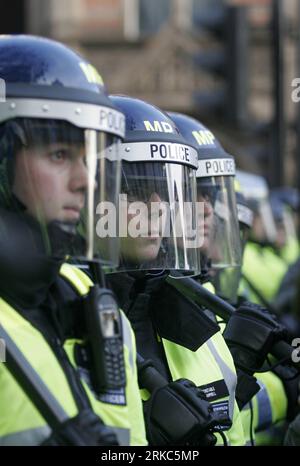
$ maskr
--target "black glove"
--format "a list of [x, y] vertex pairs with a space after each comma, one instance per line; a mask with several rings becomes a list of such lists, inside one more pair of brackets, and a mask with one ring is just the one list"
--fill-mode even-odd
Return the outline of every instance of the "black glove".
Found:
[[205, 394], [191, 381], [184, 379], [180, 379], [154, 391], [148, 401], [144, 402], [144, 406], [147, 438], [150, 445], [202, 445], [211, 446], [215, 445], [217, 439], [213, 434], [213, 429], [219, 427], [221, 424], [227, 428], [231, 427], [231, 422], [228, 418], [224, 419], [224, 416], [215, 414], [211, 405], [206, 399]]
[[44, 446], [107, 446], [119, 445], [115, 433], [108, 427], [104, 425], [100, 418], [89, 409], [85, 409], [79, 413], [76, 417], [69, 419], [60, 425], [42, 444]]
[[247, 302], [238, 308], [231, 317], [227, 325], [223, 334], [232, 354], [236, 366], [251, 375], [261, 368], [267, 356], [276, 342], [286, 338], [286, 330], [276, 319], [276, 317], [271, 314], [264, 308], [258, 305]]
[[273, 369], [273, 372], [279, 377], [283, 384], [288, 403], [287, 414], [287, 420], [291, 421], [299, 414], [300, 408], [298, 402], [300, 383], [300, 376], [298, 370], [287, 366], [280, 365]]
[[298, 415], [293, 422], [289, 425], [284, 441], [284, 446], [300, 446], [300, 415]]
[[242, 410], [245, 405], [258, 393], [260, 389], [260, 385], [257, 383], [257, 379], [252, 375], [250, 375], [241, 370], [242, 369], [237, 368], [237, 383], [235, 396], [239, 409]]

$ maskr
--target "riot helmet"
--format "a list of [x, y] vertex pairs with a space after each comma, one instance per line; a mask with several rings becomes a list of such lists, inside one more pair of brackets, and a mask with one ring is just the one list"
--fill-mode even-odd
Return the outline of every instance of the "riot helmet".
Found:
[[236, 192], [236, 197], [237, 211], [242, 246], [242, 250], [244, 250], [245, 244], [249, 236], [253, 223], [254, 214], [247, 201], [243, 194], [240, 192]]
[[219, 270], [230, 267], [237, 267], [241, 265], [241, 252], [234, 186], [235, 166], [234, 158], [226, 153], [211, 131], [195, 119], [186, 115], [171, 112], [169, 114], [185, 139], [197, 149], [199, 166], [196, 173], [197, 183], [197, 201], [204, 203], [204, 214], [200, 223], [203, 231], [203, 242], [200, 249], [202, 269], [206, 268], [213, 277]]
[[253, 212], [253, 223], [250, 238], [252, 240], [263, 245], [275, 244], [276, 236], [276, 227], [273, 214], [270, 203], [269, 192], [268, 186], [266, 181], [263, 177], [239, 170], [237, 170], [237, 178], [240, 184], [242, 192], [246, 199], [249, 206]]
[[197, 273], [200, 263], [196, 247], [198, 231], [195, 224], [197, 217], [195, 212], [197, 155], [195, 149], [185, 141], [172, 121], [161, 109], [141, 100], [125, 96], [111, 96], [112, 102], [125, 114], [126, 128], [125, 139], [121, 146], [122, 167], [120, 212], [124, 213], [120, 222], [121, 270], [178, 270], [188, 273]]
[[298, 212], [299, 200], [299, 195], [296, 189], [285, 187], [272, 189], [270, 193], [270, 202], [275, 222], [277, 235], [276, 236], [275, 246], [280, 250], [292, 242], [297, 243], [297, 222], [295, 212]]
[[[0, 36], [0, 78], [5, 83], [6, 93], [5, 99], [0, 104], [0, 209], [20, 217], [36, 232], [32, 236], [37, 252], [58, 258], [73, 257], [101, 261], [111, 265], [115, 264], [119, 254], [115, 238], [105, 239], [104, 246], [96, 231], [97, 220], [96, 215], [99, 204], [109, 201], [115, 203], [118, 194], [120, 173], [118, 150], [120, 140], [124, 135], [124, 117], [108, 98], [102, 79], [94, 67], [77, 53], [60, 43], [44, 38], [26, 35]], [[2, 236], [6, 228], [2, 225]]]
[[[242, 274], [242, 263], [241, 266], [229, 267], [220, 270], [213, 278], [213, 282], [217, 294], [231, 303], [235, 305], [238, 301], [238, 291]], [[240, 186], [237, 180], [235, 180], [235, 187], [236, 199], [237, 213], [240, 232], [240, 236], [242, 255], [243, 257], [244, 250], [252, 227], [253, 219], [253, 213], [243, 194], [242, 194]]]

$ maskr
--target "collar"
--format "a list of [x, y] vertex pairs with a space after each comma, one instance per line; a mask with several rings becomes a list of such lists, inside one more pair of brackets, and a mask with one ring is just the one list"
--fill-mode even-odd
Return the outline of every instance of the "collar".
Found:
[[34, 306], [38, 306], [45, 298], [50, 287], [58, 277], [61, 261], [53, 259], [38, 253], [42, 250], [42, 237], [33, 220], [25, 214], [17, 214], [1, 208], [0, 211], [0, 295], [15, 305], [25, 308], [30, 308]]

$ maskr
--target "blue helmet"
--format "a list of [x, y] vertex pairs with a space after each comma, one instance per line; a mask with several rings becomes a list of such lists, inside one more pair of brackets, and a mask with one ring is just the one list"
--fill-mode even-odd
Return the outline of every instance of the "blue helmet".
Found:
[[141, 193], [141, 189], [146, 190], [146, 184], [142, 185], [142, 181], [148, 179], [148, 185], [151, 177], [157, 185], [160, 179], [162, 183], [166, 183], [166, 177], [165, 162], [184, 164], [195, 169], [197, 168], [197, 158], [196, 151], [192, 149], [182, 136], [174, 123], [167, 114], [157, 107], [149, 103], [136, 98], [120, 95], [111, 95], [111, 99], [125, 115], [125, 134], [124, 143], [121, 150], [122, 158], [122, 168], [123, 174], [122, 181], [123, 187], [128, 191], [128, 182], [133, 179], [131, 186], [132, 190], [135, 186]]
[[66, 92], [68, 101], [68, 91], [72, 89], [76, 90], [93, 92], [99, 94], [103, 83], [101, 77], [97, 74], [96, 69], [93, 75], [88, 73], [90, 65], [86, 60], [75, 52], [59, 42], [45, 38], [27, 35], [22, 35], [6, 36], [0, 36], [0, 77], [6, 81], [8, 95], [16, 97], [20, 94], [21, 90], [26, 88], [27, 92], [26, 96], [35, 96], [34, 90], [39, 91], [38, 96], [51, 98], [53, 87], [55, 85], [54, 90], [60, 90]]
[[[128, 222], [128, 235], [121, 238], [121, 247], [123, 263], [123, 270], [136, 269], [150, 270], [159, 269], [175, 269], [193, 273], [199, 269], [198, 251], [191, 244], [193, 240], [197, 241], [197, 231], [193, 227], [196, 221], [194, 208], [196, 197], [195, 173], [198, 165], [197, 152], [183, 137], [170, 117], [158, 107], [136, 98], [116, 95], [110, 96], [115, 105], [125, 114], [126, 128], [124, 141], [121, 145], [122, 171], [122, 180], [121, 193], [127, 195], [128, 205], [134, 206], [135, 202], [143, 203], [144, 207], [142, 218], [144, 229], [141, 235], [137, 232], [131, 235], [129, 229], [133, 222]], [[126, 225], [130, 217], [130, 213], [123, 223]], [[188, 212], [188, 204], [191, 208], [190, 215], [185, 216]], [[154, 213], [155, 204], [160, 210]]]
[[[69, 48], [55, 41], [49, 39], [27, 35], [7, 36], [0, 36], [0, 78], [5, 85], [5, 101], [0, 108], [0, 123], [18, 117], [25, 117], [66, 120], [78, 127], [109, 131], [114, 134], [124, 136], [123, 117], [120, 117], [119, 112], [110, 114], [108, 110], [115, 108], [106, 93], [101, 76], [89, 62]], [[80, 108], [79, 104], [86, 104], [103, 106], [102, 111], [92, 114], [87, 107]], [[50, 105], [52, 101], [56, 102], [55, 108]], [[76, 108], [71, 106], [72, 103], [77, 104]]]
[[[115, 202], [119, 184], [118, 141], [124, 137], [125, 121], [122, 112], [115, 107], [108, 96], [101, 77], [93, 66], [84, 58], [65, 45], [49, 39], [27, 35], [4, 36], [0, 37], [0, 80], [5, 94], [0, 100], [0, 207], [14, 212], [18, 215], [27, 214], [39, 223], [39, 228], [46, 236], [43, 240], [50, 254], [62, 257], [69, 255], [86, 257], [89, 249], [89, 258], [93, 259], [96, 252], [95, 233], [91, 231], [86, 234], [86, 223], [91, 228], [95, 220], [96, 207], [91, 202], [111, 201]], [[42, 158], [47, 166], [45, 173], [50, 176], [51, 168], [48, 162], [53, 162], [57, 181], [65, 165], [72, 168], [71, 179], [80, 179], [80, 187], [71, 188], [59, 197], [59, 189], [53, 189], [48, 200], [45, 195], [46, 184], [40, 181], [42, 175], [33, 164], [38, 157]], [[87, 199], [90, 199], [89, 212], [85, 206]], [[106, 245], [103, 251], [116, 250]]]
[[190, 116], [174, 112], [168, 112], [168, 113], [176, 125], [183, 137], [192, 145], [197, 149], [198, 155], [199, 165], [197, 173], [197, 178], [209, 177], [211, 176], [234, 175], [235, 173], [234, 157], [226, 152], [214, 134], [205, 126], [201, 122]]
[[214, 269], [222, 269], [232, 267], [237, 267], [241, 265], [241, 250], [234, 185], [235, 167], [234, 158], [226, 152], [212, 132], [199, 121], [187, 115], [171, 112], [168, 113], [187, 142], [196, 148], [198, 156], [198, 168], [196, 173], [197, 183], [197, 202], [203, 202], [204, 208], [203, 234], [204, 238], [202, 250], [203, 262]]
[[138, 141], [153, 141], [157, 140], [175, 142], [186, 144], [186, 143], [175, 124], [169, 116], [159, 108], [149, 103], [139, 99], [122, 95], [111, 95], [110, 97], [114, 104], [123, 111], [125, 115], [126, 127], [125, 142]]

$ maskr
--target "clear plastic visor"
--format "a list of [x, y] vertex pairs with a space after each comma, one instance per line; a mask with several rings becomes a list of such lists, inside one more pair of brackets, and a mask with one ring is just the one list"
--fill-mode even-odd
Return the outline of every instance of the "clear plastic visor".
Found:
[[213, 275], [213, 271], [230, 267], [239, 267], [242, 261], [241, 254], [241, 244], [237, 214], [236, 199], [234, 188], [234, 176], [215, 176], [209, 177], [197, 178], [197, 202], [204, 202], [204, 214], [200, 221], [200, 223], [204, 238], [201, 250], [202, 263], [206, 265]]
[[268, 243], [275, 244], [277, 235], [276, 226], [270, 203], [268, 197], [264, 197], [259, 199], [253, 200], [249, 199], [249, 202], [253, 204], [253, 209], [254, 213], [253, 224], [251, 232], [251, 237], [256, 241], [263, 243], [267, 242]]
[[297, 240], [297, 234], [296, 227], [292, 211], [287, 207], [285, 207], [283, 213], [283, 224], [287, 239], [293, 238], [291, 239], [296, 240]]
[[112, 209], [116, 209], [119, 189], [120, 171], [120, 163], [118, 154], [119, 138], [97, 130], [80, 129], [69, 123], [56, 120], [28, 119], [17, 119], [5, 123], [4, 135], [6, 139], [0, 165], [2, 184], [1, 205], [28, 219], [30, 224], [35, 226], [35, 233], [32, 237], [32, 247], [36, 252], [53, 257], [101, 261], [105, 265], [112, 267], [117, 265], [119, 255], [117, 234], [104, 237], [98, 223], [104, 206], [112, 205]]
[[196, 209], [196, 188], [195, 169], [190, 166], [178, 163], [165, 162], [129, 162], [122, 160], [121, 198], [120, 203], [120, 233], [121, 253], [120, 270], [177, 270], [192, 274], [199, 272], [200, 260], [198, 246], [199, 242]]
[[241, 271], [241, 267], [237, 266], [238, 267], [230, 267], [223, 269], [217, 270], [212, 280], [215, 288], [216, 294], [222, 298], [228, 301], [232, 304], [236, 304], [238, 300], [238, 291], [242, 273]]

